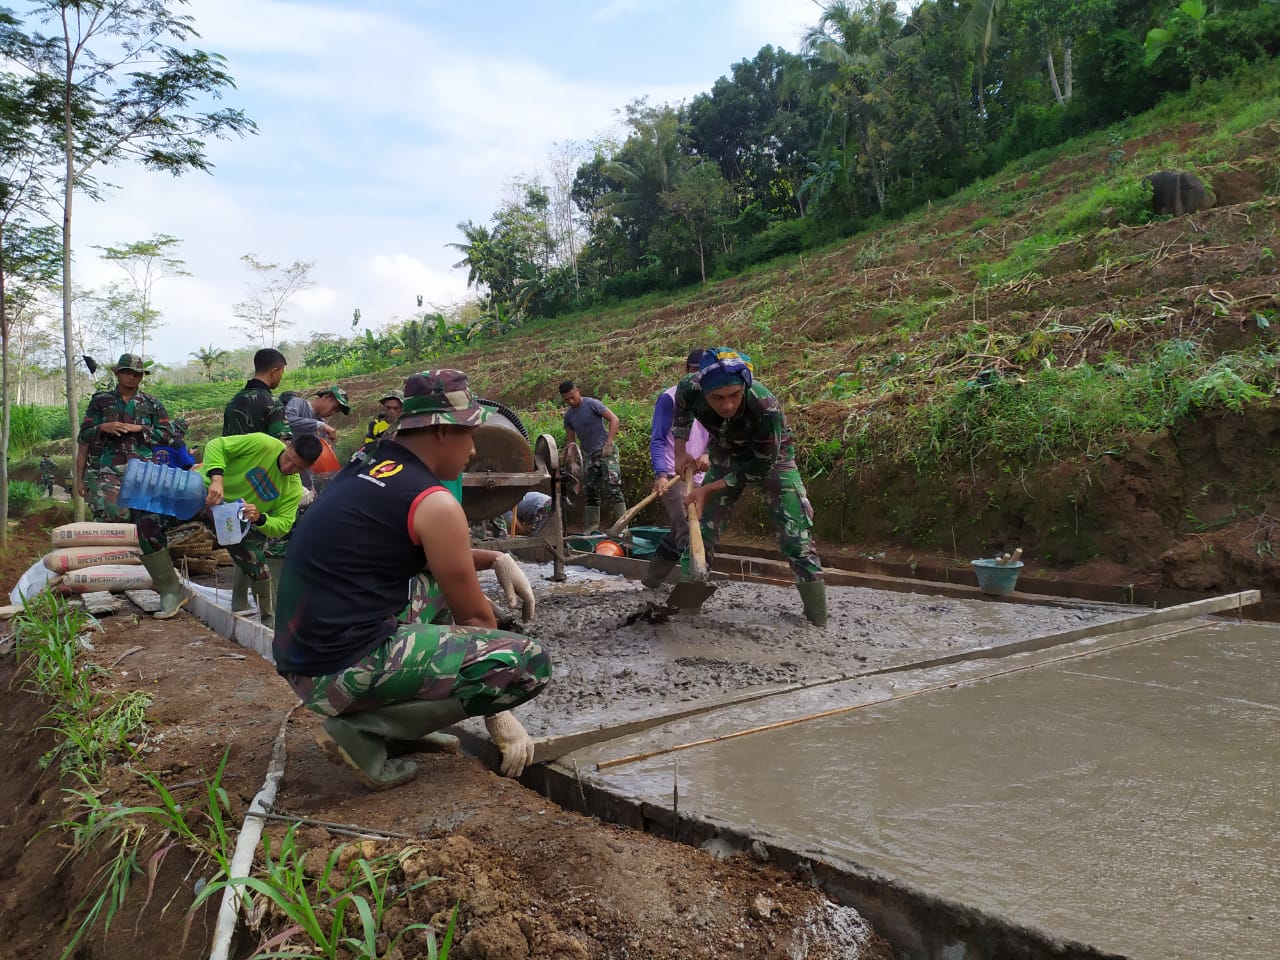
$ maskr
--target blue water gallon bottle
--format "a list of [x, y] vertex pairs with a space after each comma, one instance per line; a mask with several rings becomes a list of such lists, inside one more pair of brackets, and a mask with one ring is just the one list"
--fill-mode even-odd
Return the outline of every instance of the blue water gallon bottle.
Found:
[[128, 462], [121, 486], [117, 504], [148, 513], [157, 513], [189, 520], [204, 506], [206, 491], [202, 476], [198, 473], [138, 459], [132, 459]]

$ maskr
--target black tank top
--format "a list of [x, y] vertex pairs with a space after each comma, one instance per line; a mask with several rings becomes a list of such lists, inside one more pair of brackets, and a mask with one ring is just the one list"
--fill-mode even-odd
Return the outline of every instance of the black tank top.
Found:
[[409, 582], [424, 568], [426, 557], [411, 528], [412, 512], [423, 498], [445, 489], [427, 467], [411, 452], [395, 442], [383, 441], [374, 460], [349, 464], [302, 516], [290, 537], [278, 595], [273, 652], [278, 673], [321, 676], [338, 672], [363, 658], [396, 630], [397, 620], [407, 603]]

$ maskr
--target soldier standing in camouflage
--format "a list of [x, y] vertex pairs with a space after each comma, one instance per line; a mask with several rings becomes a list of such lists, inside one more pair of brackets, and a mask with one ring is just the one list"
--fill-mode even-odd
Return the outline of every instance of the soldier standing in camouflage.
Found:
[[[550, 658], [533, 639], [497, 629], [495, 615], [475, 576], [478, 567], [492, 568], [509, 594], [526, 597], [525, 618], [533, 617], [533, 597], [527, 580], [509, 555], [471, 549], [464, 509], [444, 485], [456, 480], [474, 451], [473, 435], [486, 413], [460, 371], [444, 369], [415, 374], [405, 382], [403, 413], [395, 440], [383, 440], [370, 463], [351, 462], [297, 525], [284, 566], [273, 647], [275, 666], [308, 708], [327, 718], [315, 738], [330, 759], [348, 766], [370, 789], [385, 789], [412, 780], [418, 768], [400, 754], [451, 747], [437, 731], [471, 716], [483, 716], [491, 737], [502, 753], [502, 773], [517, 777], [534, 754], [532, 741], [510, 710], [537, 695], [551, 678]], [[427, 570], [452, 614], [453, 624], [419, 622], [406, 611], [408, 584]]]
[[287, 361], [280, 351], [265, 347], [254, 354], [254, 375], [227, 405], [224, 411], [223, 436], [263, 433], [286, 442], [292, 437], [284, 406], [272, 394], [282, 380]]
[[162, 403], [139, 389], [145, 370], [141, 356], [123, 353], [113, 369], [118, 383], [113, 390], [96, 392], [91, 398], [79, 432], [74, 479], [79, 495], [85, 498], [94, 520], [112, 522], [132, 522], [134, 512], [116, 504], [126, 464], [131, 459], [151, 460], [153, 448], [170, 444], [174, 437], [167, 413]]
[[[812, 540], [813, 511], [795, 461], [794, 441], [777, 398], [754, 378], [750, 358], [728, 347], [715, 347], [704, 352], [697, 374], [680, 382], [676, 391], [673, 433], [675, 446], [674, 467], [679, 476], [694, 462], [686, 447], [695, 419], [708, 430], [710, 467], [702, 484], [686, 495], [685, 502], [697, 504], [708, 562], [747, 483], [759, 483], [772, 516], [779, 545], [795, 576], [806, 618], [819, 627], [827, 623], [826, 596], [822, 567]], [[680, 550], [670, 533], [658, 547], [642, 582], [651, 588], [661, 585], [679, 560]]]
[[55, 472], [56, 466], [46, 453], [42, 458], [39, 464], [40, 472], [40, 484], [45, 489], [47, 497], [53, 497], [54, 491]]

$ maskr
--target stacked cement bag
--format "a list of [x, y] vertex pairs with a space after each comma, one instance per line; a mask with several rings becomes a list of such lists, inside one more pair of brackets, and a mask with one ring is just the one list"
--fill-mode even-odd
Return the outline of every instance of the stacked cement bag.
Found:
[[141, 565], [136, 528], [133, 524], [81, 522], [62, 525], [52, 530], [52, 541], [55, 549], [43, 558], [44, 566], [55, 573], [63, 574], [57, 584], [63, 592], [80, 593], [103, 591], [119, 592], [127, 590], [152, 588], [151, 577]]

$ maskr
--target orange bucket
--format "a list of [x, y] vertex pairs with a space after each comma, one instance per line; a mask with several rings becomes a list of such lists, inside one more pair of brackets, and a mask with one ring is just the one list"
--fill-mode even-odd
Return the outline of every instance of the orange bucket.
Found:
[[616, 557], [624, 557], [625, 553], [621, 545], [613, 541], [605, 539], [599, 542], [595, 547], [594, 552], [599, 554]]
[[341, 464], [328, 440], [321, 438], [322, 448], [322, 453], [312, 466], [311, 470], [316, 473], [324, 473], [333, 472], [341, 469]]

